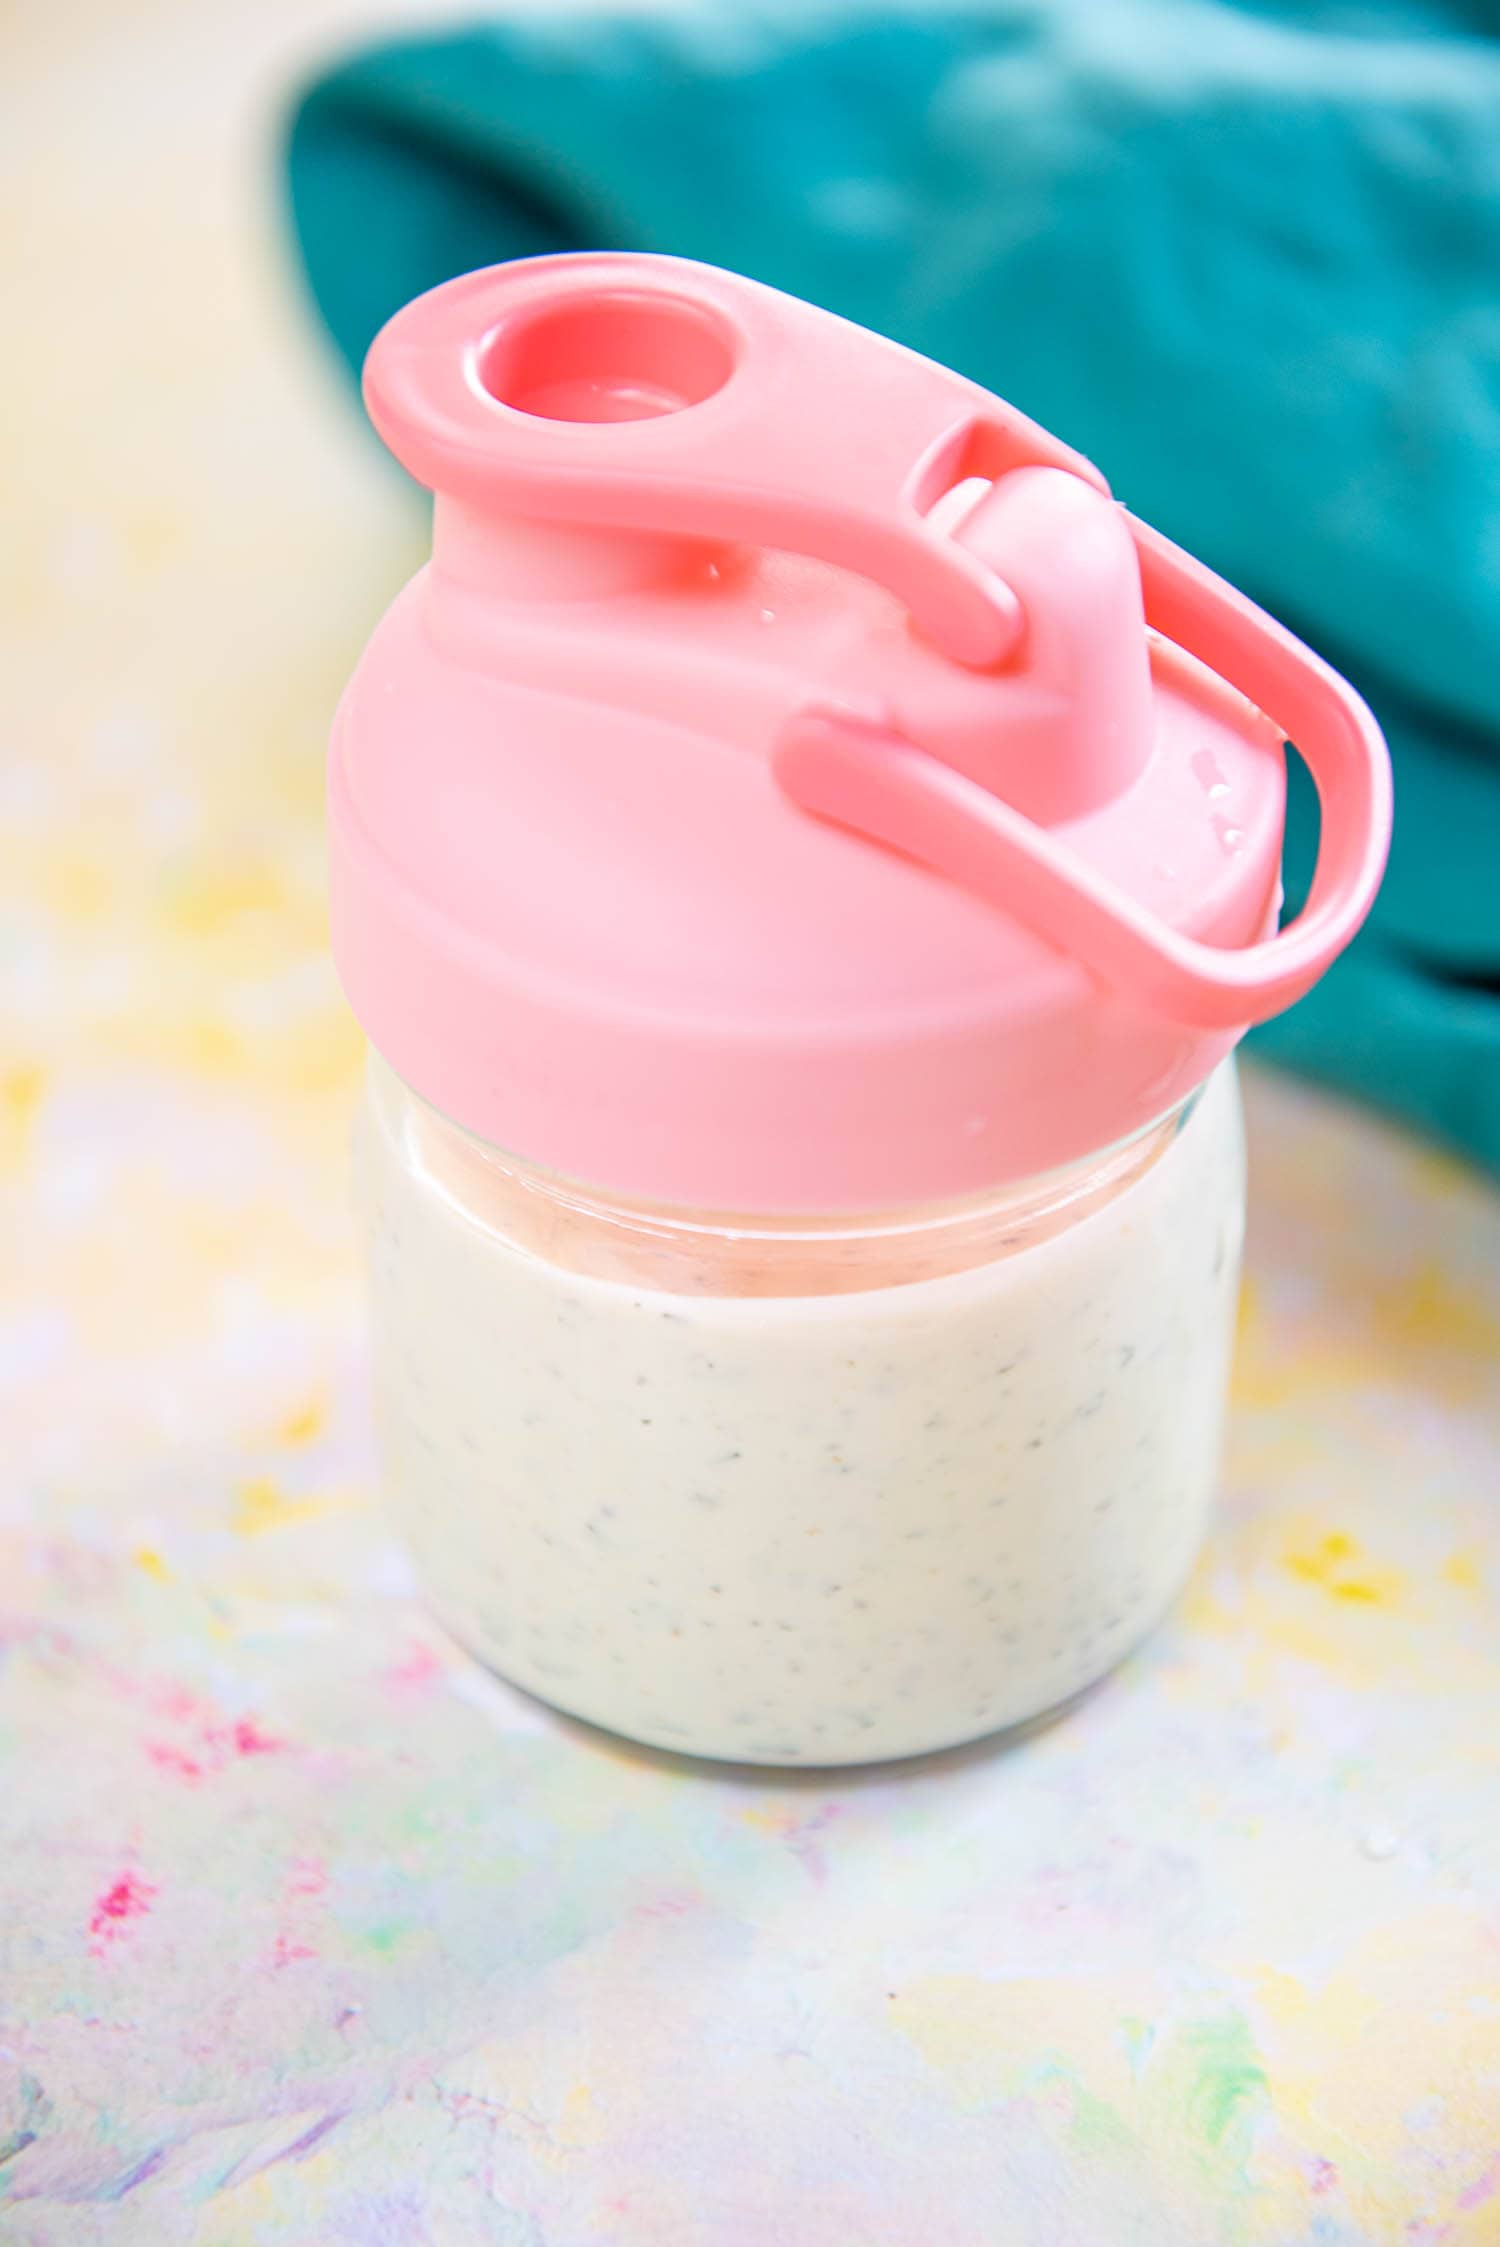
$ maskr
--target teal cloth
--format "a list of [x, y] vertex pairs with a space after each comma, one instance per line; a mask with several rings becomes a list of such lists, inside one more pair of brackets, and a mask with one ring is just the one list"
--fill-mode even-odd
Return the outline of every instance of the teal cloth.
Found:
[[[1257, 1035], [1262, 1052], [1375, 1102], [1500, 1167], [1500, 15], [1489, 0], [1334, 5], [1332, 0], [980, 0], [945, 6], [729, 0], [625, 18], [499, 10], [463, 29], [380, 45], [340, 63], [305, 91], [291, 123], [287, 155], [295, 230], [315, 298], [351, 366], [395, 306], [450, 274], [508, 257], [598, 245], [671, 252], [737, 268], [886, 332], [978, 378], [1098, 460], [1121, 498], [1292, 623], [1359, 682], [1387, 726], [1397, 765], [1397, 837], [1387, 884], [1367, 932], [1311, 998]], [[1305, 882], [1317, 821], [1306, 782], [1294, 790], [1288, 892]]]

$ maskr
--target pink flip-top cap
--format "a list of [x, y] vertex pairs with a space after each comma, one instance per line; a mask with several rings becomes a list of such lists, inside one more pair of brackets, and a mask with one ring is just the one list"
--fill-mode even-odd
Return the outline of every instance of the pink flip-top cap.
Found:
[[[1375, 721], [1350, 687], [1273, 621], [1117, 505], [1093, 467], [979, 387], [872, 334], [737, 276], [672, 259], [588, 254], [507, 265], [450, 282], [403, 309], [377, 337], [365, 369], [368, 408], [386, 443], [436, 498], [433, 558], [381, 622], [341, 703], [329, 780], [334, 950], [351, 1003], [376, 1046], [416, 1092], [486, 1141], [594, 1185], [699, 1208], [785, 1212], [871, 1209], [961, 1196], [1071, 1161], [1139, 1130], [1192, 1092], [1245, 1029], [1304, 993], [1360, 925], [1378, 885], [1390, 833], [1390, 772]], [[1277, 934], [1287, 738], [1309, 762], [1323, 804], [1320, 861], [1306, 910]]]

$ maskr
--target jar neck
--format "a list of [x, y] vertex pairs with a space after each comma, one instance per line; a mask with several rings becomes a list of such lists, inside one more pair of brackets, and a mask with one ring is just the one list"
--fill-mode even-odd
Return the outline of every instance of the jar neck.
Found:
[[879, 1211], [787, 1215], [693, 1210], [646, 1202], [559, 1176], [490, 1145], [431, 1108], [372, 1053], [371, 1090], [383, 1127], [397, 1134], [408, 1166], [469, 1221], [542, 1261], [589, 1278], [663, 1294], [738, 1297], [836, 1295], [914, 1283], [986, 1265], [1023, 1253], [1094, 1213], [1151, 1169], [1181, 1129], [1199, 1094], [1126, 1141], [1076, 1164], [963, 1200]]

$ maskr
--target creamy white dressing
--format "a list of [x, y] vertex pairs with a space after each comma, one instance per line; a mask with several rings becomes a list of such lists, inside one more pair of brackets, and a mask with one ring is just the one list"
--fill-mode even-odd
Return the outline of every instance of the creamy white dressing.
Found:
[[[661, 1747], [765, 1763], [852, 1763], [946, 1746], [1038, 1716], [1098, 1678], [1159, 1619], [1192, 1564], [1216, 1481], [1242, 1227], [1243, 1151], [1233, 1066], [1221, 1069], [1176, 1135], [1117, 1191], [1078, 1202], [1080, 1214], [974, 1267], [853, 1292], [715, 1295], [601, 1278], [516, 1243], [508, 1202], [478, 1161], [437, 1169], [408, 1127], [420, 1104], [377, 1062], [361, 1130], [360, 1169], [370, 1246], [377, 1395], [388, 1497], [440, 1613], [460, 1640], [511, 1680], [566, 1711]], [[552, 1233], [599, 1220], [557, 1211]]]

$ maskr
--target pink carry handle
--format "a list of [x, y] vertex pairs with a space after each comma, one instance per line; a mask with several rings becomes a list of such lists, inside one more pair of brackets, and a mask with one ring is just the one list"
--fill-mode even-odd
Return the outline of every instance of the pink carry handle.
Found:
[[[1150, 753], [1144, 669], [1133, 700], [1109, 669], [1133, 629], [1120, 584], [1086, 626], [1086, 660], [1062, 700], [1031, 672], [1041, 626], [1067, 617], [1083, 597], [1082, 564], [1117, 521], [1098, 470], [1034, 423], [964, 378], [819, 310], [712, 267], [630, 254], [586, 254], [496, 267], [453, 282], [401, 310], [377, 336], [365, 368], [369, 413], [394, 454], [438, 496], [434, 560], [456, 566], [472, 524], [522, 520], [609, 541], [647, 538], [767, 547], [812, 555], [889, 588], [941, 656], [997, 684], [1029, 678], [1038, 742], [1076, 794]], [[1147, 622], [1230, 683], [1293, 738], [1312, 770], [1323, 808], [1323, 836], [1311, 898], [1296, 922], [1271, 939], [1235, 950], [1180, 934], [999, 794], [890, 729], [817, 705], [791, 720], [774, 751], [778, 779], [796, 804], [920, 858], [1028, 924], [1100, 978], [1179, 1024], [1219, 1030], [1266, 1018], [1304, 993], [1351, 938], [1372, 904], [1389, 845], [1389, 769], [1377, 725], [1357, 694], [1288, 632], [1154, 531], [1129, 516]], [[1034, 469], [1061, 470], [1104, 500], [1091, 531], [1053, 490], [1041, 506], [1084, 543], [1055, 546], [1032, 579], [1030, 625], [1000, 549], [986, 555], [930, 518], [938, 497], [970, 478], [1016, 492]], [[581, 551], [561, 544], [547, 583], [553, 591], [592, 591]], [[1021, 703], [996, 703], [995, 727], [1015, 723]]]
[[714, 268], [677, 260], [591, 253], [485, 270], [405, 307], [380, 332], [365, 363], [365, 402], [380, 435], [419, 481], [442, 496], [535, 521], [763, 546], [812, 555], [885, 585], [903, 601], [924, 633], [952, 661], [981, 668], [1003, 660], [1023, 625], [1016, 597], [993, 570], [926, 519], [931, 504], [956, 482], [1034, 464], [1063, 468], [1104, 490], [1096, 469], [1037, 425], [965, 379], [817, 309]]
[[1370, 909], [1387, 860], [1392, 818], [1391, 776], [1383, 736], [1362, 698], [1290, 632], [1151, 528], [1127, 516], [1139, 555], [1147, 620], [1158, 632], [1207, 665], [1277, 723], [1309, 765], [1323, 810], [1320, 850], [1310, 895], [1298, 919], [1269, 940], [1229, 950], [1175, 932], [1025, 815], [900, 736], [837, 711], [810, 709], [790, 724], [775, 752], [780, 785], [802, 807], [915, 856], [1016, 916], [1103, 981], [1175, 1021], [1203, 1029], [1229, 1029], [1268, 1019], [1304, 995], [1356, 933]]

